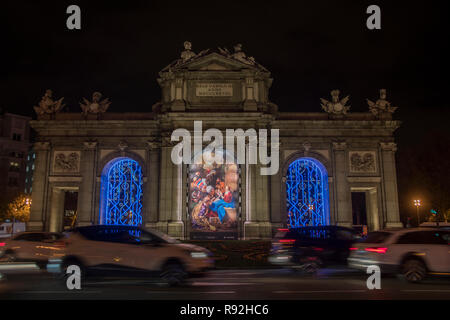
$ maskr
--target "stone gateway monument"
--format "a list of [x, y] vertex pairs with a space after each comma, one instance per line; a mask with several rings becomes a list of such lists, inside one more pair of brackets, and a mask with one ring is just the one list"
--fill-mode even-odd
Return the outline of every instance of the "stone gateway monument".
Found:
[[[278, 228], [331, 224], [350, 227], [363, 224], [370, 230], [400, 226], [396, 174], [394, 132], [401, 123], [391, 119], [395, 110], [386, 99], [386, 90], [382, 89], [376, 102], [368, 101], [368, 112], [352, 112], [350, 105], [355, 105], [346, 91], [342, 96], [337, 88], [330, 88], [331, 100], [317, 98], [317, 112], [280, 112], [277, 106], [269, 100], [269, 90], [273, 80], [269, 71], [246, 53], [240, 43], [231, 50], [224, 48], [197, 52], [187, 40], [179, 58], [161, 70], [158, 80], [162, 92], [161, 97], [146, 113], [112, 113], [107, 110], [111, 102], [95, 91], [91, 100], [83, 98], [79, 112], [61, 112], [61, 99], [54, 101], [49, 89], [36, 110], [38, 119], [31, 121], [31, 126], [38, 133], [34, 148], [36, 155], [31, 214], [28, 230], [60, 231], [75, 226], [98, 224], [133, 225], [156, 229], [182, 239], [252, 239], [271, 238]], [[186, 128], [194, 137], [194, 121], [202, 121], [203, 129], [216, 128], [225, 134], [227, 129], [279, 129], [279, 171], [272, 175], [261, 175], [262, 163], [174, 164], [170, 156], [175, 143], [170, 136], [176, 128]], [[352, 193], [363, 194], [365, 210], [352, 210]], [[68, 219], [66, 207], [69, 199], [76, 199], [74, 214]], [[376, 96], [376, 89], [367, 96]]]

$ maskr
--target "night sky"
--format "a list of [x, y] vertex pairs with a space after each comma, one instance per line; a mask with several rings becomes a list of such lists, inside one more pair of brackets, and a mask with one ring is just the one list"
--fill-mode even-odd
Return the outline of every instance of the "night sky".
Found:
[[[399, 145], [398, 160], [401, 200], [407, 211], [410, 198], [425, 192], [416, 181], [414, 188], [408, 182], [408, 159], [425, 146], [432, 148], [436, 141], [448, 149], [449, 125], [448, 50], [447, 16], [449, 11], [442, 1], [290, 1], [212, 1], [54, 1], [11, 1], [1, 5], [2, 61], [0, 80], [1, 94], [0, 106], [8, 112], [34, 116], [33, 105], [37, 105], [46, 88], [53, 89], [55, 98], [63, 97], [71, 112], [81, 112], [79, 105], [82, 97], [91, 98], [92, 92], [98, 90], [111, 100], [110, 112], [133, 111], [151, 111], [151, 106], [160, 99], [160, 89], [156, 81], [159, 71], [179, 56], [185, 40], [191, 41], [195, 53], [208, 48], [225, 47], [231, 49], [235, 43], [242, 43], [243, 51], [270, 70], [274, 79], [270, 95], [271, 100], [278, 105], [281, 111], [321, 111], [319, 97], [329, 98], [329, 90], [340, 89], [342, 95], [350, 94], [351, 111], [367, 111], [366, 98], [377, 100], [380, 88], [388, 89], [388, 100], [399, 107], [394, 117], [404, 123], [395, 136]], [[366, 7], [371, 4], [380, 5], [382, 14], [382, 30], [368, 30], [366, 26]], [[80, 5], [82, 14], [82, 30], [68, 30], [66, 26], [66, 7], [72, 4]], [[439, 175], [448, 188], [448, 157], [437, 154], [435, 161], [445, 169]]]

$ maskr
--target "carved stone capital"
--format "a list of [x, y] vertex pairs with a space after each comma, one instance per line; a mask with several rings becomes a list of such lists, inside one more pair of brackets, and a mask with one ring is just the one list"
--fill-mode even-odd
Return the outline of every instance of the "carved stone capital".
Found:
[[175, 141], [171, 141], [171, 137], [169, 136], [164, 136], [163, 138], [162, 136], [161, 142], [161, 146], [164, 147], [172, 147], [174, 146], [179, 142]]
[[94, 150], [98, 144], [98, 142], [93, 140], [83, 141], [83, 146], [85, 150]]
[[345, 151], [347, 148], [347, 143], [344, 141], [334, 141], [336, 142], [332, 142], [332, 144], [333, 150], [338, 151]]
[[310, 142], [308, 141], [304, 141], [306, 142], [303, 142], [302, 146], [305, 153], [305, 154], [309, 153], [310, 150], [312, 146]]
[[146, 141], [148, 151], [149, 149], [150, 151], [159, 149], [161, 146], [161, 142], [154, 140], [156, 141], [152, 140], [147, 140], [149, 141]]
[[33, 146], [34, 150], [37, 151], [46, 151], [50, 149], [50, 142], [46, 141], [42, 141], [40, 142], [35, 142]]
[[122, 153], [125, 152], [128, 147], [128, 143], [126, 141], [122, 141], [118, 144], [118, 148]]
[[397, 151], [397, 144], [394, 142], [380, 142], [380, 146], [383, 151], [389, 151], [393, 152]]

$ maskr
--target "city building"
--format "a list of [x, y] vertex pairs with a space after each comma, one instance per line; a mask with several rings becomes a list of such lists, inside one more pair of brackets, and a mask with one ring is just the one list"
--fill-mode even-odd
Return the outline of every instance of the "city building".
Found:
[[32, 192], [33, 172], [34, 174], [35, 164], [34, 166], [35, 156], [36, 156], [34, 151], [31, 147], [28, 151], [27, 155], [25, 171], [25, 191], [24, 189], [25, 194], [31, 194]]
[[0, 198], [4, 201], [8, 201], [17, 194], [24, 193], [26, 176], [26, 162], [28, 151], [30, 146], [29, 137], [30, 132], [29, 125], [31, 118], [4, 112], [0, 116]]
[[[187, 41], [181, 57], [160, 71], [158, 82], [162, 90], [161, 99], [145, 112], [107, 113], [110, 102], [96, 91], [90, 101], [84, 99], [79, 113], [60, 112], [61, 100], [54, 99], [49, 89], [36, 109], [38, 119], [30, 122], [37, 134], [34, 150], [36, 154], [31, 213], [28, 229], [58, 231], [71, 225], [112, 224], [139, 225], [160, 230], [178, 238], [205, 239], [239, 239], [270, 238], [279, 227], [334, 224], [350, 227], [363, 221], [369, 230], [400, 226], [396, 176], [394, 132], [401, 123], [392, 119], [394, 109], [386, 99], [386, 90], [380, 90], [380, 98], [367, 106], [367, 112], [351, 112], [347, 97], [340, 99], [338, 90], [331, 91], [332, 100], [318, 99], [317, 112], [281, 112], [269, 99], [269, 90], [273, 81], [268, 70], [243, 52], [240, 45], [235, 46], [234, 53], [222, 48], [194, 53]], [[232, 155], [236, 162], [208, 164], [174, 164], [171, 150], [180, 142], [170, 139], [174, 130], [184, 128], [196, 140], [195, 121], [201, 121], [203, 132], [213, 127], [225, 135], [227, 129], [259, 130], [266, 129], [271, 133], [267, 148], [274, 147], [279, 157], [279, 169], [275, 174], [263, 175], [261, 169], [267, 166], [258, 161], [241, 163]], [[352, 196], [356, 192], [365, 203], [365, 217], [352, 217]], [[270, 139], [274, 135], [272, 129], [279, 129], [279, 144]], [[71, 219], [65, 219], [67, 211], [76, 212]], [[376, 89], [367, 95], [376, 96]], [[203, 140], [203, 147], [211, 143]], [[194, 145], [193, 159], [197, 156]], [[218, 148], [212, 156], [219, 154]]]

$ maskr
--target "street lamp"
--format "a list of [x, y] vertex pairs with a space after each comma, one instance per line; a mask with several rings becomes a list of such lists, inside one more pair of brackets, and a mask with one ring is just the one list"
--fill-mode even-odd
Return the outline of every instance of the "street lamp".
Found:
[[421, 200], [414, 200], [414, 205], [415, 205], [417, 210], [417, 214], [418, 226], [420, 226], [419, 210], [419, 208], [421, 205]]

